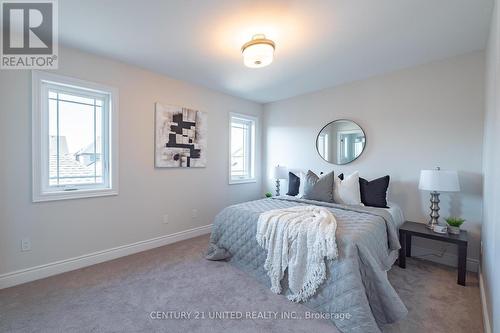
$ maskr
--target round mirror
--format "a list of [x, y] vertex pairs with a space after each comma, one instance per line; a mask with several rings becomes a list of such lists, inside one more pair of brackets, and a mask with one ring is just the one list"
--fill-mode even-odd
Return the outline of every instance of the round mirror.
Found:
[[322, 128], [317, 137], [316, 146], [319, 155], [327, 162], [339, 165], [347, 164], [358, 158], [362, 153], [365, 147], [366, 141], [365, 133], [361, 127], [353, 121], [341, 119], [339, 120], [332, 121]]

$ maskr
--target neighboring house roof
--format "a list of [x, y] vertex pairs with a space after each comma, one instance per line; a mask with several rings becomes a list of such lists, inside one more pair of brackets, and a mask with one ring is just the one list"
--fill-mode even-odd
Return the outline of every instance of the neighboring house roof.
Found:
[[[87, 166], [78, 162], [73, 154], [61, 154], [59, 157], [59, 177], [63, 179], [65, 184], [74, 184], [87, 183], [94, 180], [95, 175], [95, 168], [94, 164]], [[49, 164], [49, 172], [50, 178], [57, 178], [57, 154], [51, 154]], [[97, 166], [97, 170], [101, 169], [100, 168], [99, 163]]]
[[[101, 147], [98, 143], [94, 148], [94, 144], [93, 142], [76, 152], [76, 155], [81, 154], [94, 154], [94, 149], [96, 149], [96, 153], [99, 154], [100, 154]], [[100, 138], [99, 135], [96, 139], [96, 142], [100, 142]]]

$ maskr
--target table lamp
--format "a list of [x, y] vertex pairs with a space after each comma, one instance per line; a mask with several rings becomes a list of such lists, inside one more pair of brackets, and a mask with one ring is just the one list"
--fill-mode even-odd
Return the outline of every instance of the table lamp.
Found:
[[277, 165], [274, 169], [273, 175], [273, 179], [277, 180], [276, 181], [276, 196], [279, 196], [280, 194], [280, 180], [283, 179], [287, 179], [287, 168], [284, 166]]
[[430, 191], [431, 196], [430, 200], [431, 204], [430, 208], [431, 210], [430, 216], [431, 218], [426, 226], [431, 229], [438, 224], [439, 214], [439, 198], [440, 192], [456, 192], [460, 191], [458, 175], [456, 171], [448, 170], [442, 170], [438, 167], [434, 170], [421, 170], [419, 184], [419, 189], [425, 191]]

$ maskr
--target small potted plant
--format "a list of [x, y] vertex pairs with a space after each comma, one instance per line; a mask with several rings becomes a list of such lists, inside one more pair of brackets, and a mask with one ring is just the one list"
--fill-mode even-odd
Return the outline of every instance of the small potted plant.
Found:
[[460, 234], [460, 227], [465, 221], [464, 219], [455, 217], [450, 217], [446, 219], [446, 221], [449, 226], [449, 233], [454, 234]]
[[272, 197], [272, 193], [271, 192], [267, 192], [266, 194], [265, 192], [265, 197], [267, 198], [271, 198]]

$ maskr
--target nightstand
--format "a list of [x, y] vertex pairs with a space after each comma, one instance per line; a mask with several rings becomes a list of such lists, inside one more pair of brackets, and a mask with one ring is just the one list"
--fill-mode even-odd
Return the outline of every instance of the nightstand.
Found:
[[455, 243], [458, 247], [458, 274], [457, 283], [460, 285], [465, 286], [466, 280], [466, 272], [467, 250], [468, 239], [467, 232], [463, 230], [461, 230], [459, 235], [449, 234], [439, 234], [427, 228], [426, 224], [407, 221], [399, 228], [399, 236], [401, 245], [401, 249], [399, 251], [399, 267], [406, 268], [406, 257], [411, 257], [411, 244], [412, 236], [436, 240], [449, 243]]

